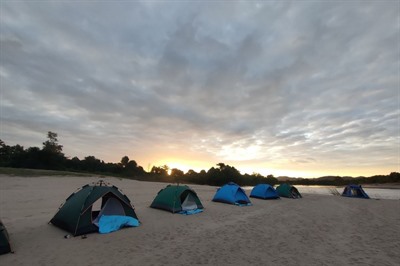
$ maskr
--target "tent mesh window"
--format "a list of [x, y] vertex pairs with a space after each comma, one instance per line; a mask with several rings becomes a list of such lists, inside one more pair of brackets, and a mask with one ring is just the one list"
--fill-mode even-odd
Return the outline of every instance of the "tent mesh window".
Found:
[[[100, 200], [97, 200], [102, 202], [100, 211], [93, 211], [92, 209], [92, 219], [93, 223], [97, 225], [99, 220], [102, 215], [116, 215], [125, 216], [125, 212], [123, 207], [120, 201], [113, 197], [110, 197], [107, 199], [104, 197]], [[95, 217], [94, 219], [93, 221], [93, 217]]]
[[194, 210], [198, 208], [194, 197], [191, 193], [187, 193], [187, 195], [183, 202], [182, 201], [181, 207], [182, 205], [182, 210], [186, 211], [189, 210]]

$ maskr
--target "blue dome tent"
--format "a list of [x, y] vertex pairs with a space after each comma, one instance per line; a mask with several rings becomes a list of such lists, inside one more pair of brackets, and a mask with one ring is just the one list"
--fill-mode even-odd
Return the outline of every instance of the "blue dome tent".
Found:
[[351, 184], [347, 186], [346, 186], [343, 191], [342, 196], [349, 197], [362, 198], [369, 199], [369, 197], [367, 194], [360, 185]]
[[268, 184], [259, 184], [253, 188], [250, 194], [250, 197], [258, 198], [263, 199], [276, 199], [280, 198], [278, 194], [274, 188]]
[[229, 182], [217, 190], [217, 191], [212, 201], [217, 202], [219, 202], [241, 206], [248, 206], [252, 205], [250, 200], [247, 196], [244, 190], [238, 185], [232, 182]]

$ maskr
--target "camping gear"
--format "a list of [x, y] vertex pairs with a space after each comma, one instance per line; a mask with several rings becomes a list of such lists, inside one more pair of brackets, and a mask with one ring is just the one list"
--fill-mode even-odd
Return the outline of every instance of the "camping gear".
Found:
[[278, 194], [274, 188], [270, 185], [268, 184], [259, 184], [253, 188], [250, 194], [250, 198], [251, 197], [262, 199], [276, 199], [280, 198]]
[[159, 209], [169, 211], [173, 213], [192, 214], [198, 213], [202, 209], [204, 208], [199, 198], [194, 190], [185, 185], [169, 185], [160, 190], [150, 206], [150, 207]]
[[[138, 219], [129, 198], [125, 195], [115, 186], [108, 184], [101, 180], [99, 182], [85, 185], [67, 198], [64, 204], [61, 205], [58, 211], [51, 220], [50, 223], [69, 232], [74, 236], [76, 236], [98, 231], [98, 222], [102, 215], [114, 215], [127, 216]], [[93, 209], [99, 204], [99, 210]]]
[[179, 214], [186, 215], [191, 215], [203, 212], [203, 209], [196, 209], [192, 210], [185, 210], [178, 212]]
[[124, 227], [135, 227], [139, 226], [139, 221], [133, 217], [116, 215], [102, 215], [99, 220], [98, 225], [99, 229], [99, 233], [103, 234], [113, 232], [118, 230]]
[[275, 189], [280, 197], [295, 198], [302, 198], [302, 197], [300, 193], [297, 189], [297, 188], [289, 184], [285, 183], [280, 185]]
[[367, 194], [360, 185], [351, 184], [347, 186], [346, 186], [343, 191], [342, 196], [348, 197], [352, 197], [359, 198], [369, 199], [369, 197]]
[[248, 206], [252, 205], [250, 200], [247, 196], [244, 190], [238, 185], [232, 182], [229, 182], [223, 186], [218, 189], [212, 200], [212, 201], [219, 202], [241, 206]]
[[7, 231], [2, 221], [0, 219], [0, 255], [5, 254], [11, 252], [11, 249], [9, 236]]

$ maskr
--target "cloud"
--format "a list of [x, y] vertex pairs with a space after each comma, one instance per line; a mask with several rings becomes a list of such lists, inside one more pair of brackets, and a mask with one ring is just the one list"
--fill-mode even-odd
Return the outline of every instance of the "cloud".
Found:
[[66, 153], [72, 156], [95, 155], [107, 161], [115, 161], [126, 154], [144, 164], [153, 159], [181, 153], [187, 158], [201, 158], [205, 164], [225, 161], [245, 166], [258, 164], [261, 169], [274, 165], [291, 168], [291, 163], [313, 167], [359, 165], [367, 168], [369, 162], [385, 169], [397, 170], [399, 138], [399, 48], [398, 6], [393, 2], [330, 2], [304, 3], [252, 1], [248, 3], [191, 3], [187, 2], [51, 3], [6, 2], [1, 5], [0, 58], [2, 139], [9, 144], [40, 145], [47, 131], [58, 132]]

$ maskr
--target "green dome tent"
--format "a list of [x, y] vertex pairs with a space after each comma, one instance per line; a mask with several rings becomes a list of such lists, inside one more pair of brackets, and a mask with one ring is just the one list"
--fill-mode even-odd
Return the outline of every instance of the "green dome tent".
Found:
[[11, 252], [11, 249], [9, 236], [7, 231], [4, 225], [0, 219], [0, 255], [5, 254]]
[[150, 206], [150, 207], [164, 210], [169, 211], [173, 213], [179, 213], [177, 212], [196, 210], [204, 208], [202, 204], [195, 191], [191, 189], [185, 185], [181, 186], [177, 185], [168, 185], [168, 186], [160, 190]]
[[[99, 229], [97, 225], [101, 215], [115, 215], [126, 216], [138, 219], [128, 197], [121, 192], [116, 186], [112, 186], [101, 180], [99, 182], [86, 185], [68, 197], [63, 205], [62, 204], [55, 216], [51, 219], [50, 223], [69, 232], [74, 236], [76, 236], [98, 231]], [[101, 208], [98, 210], [93, 210], [93, 205], [101, 201]]]
[[279, 196], [283, 197], [292, 198], [300, 198], [302, 197], [300, 193], [297, 189], [297, 188], [289, 184], [285, 183], [280, 185], [276, 188], [276, 190]]

